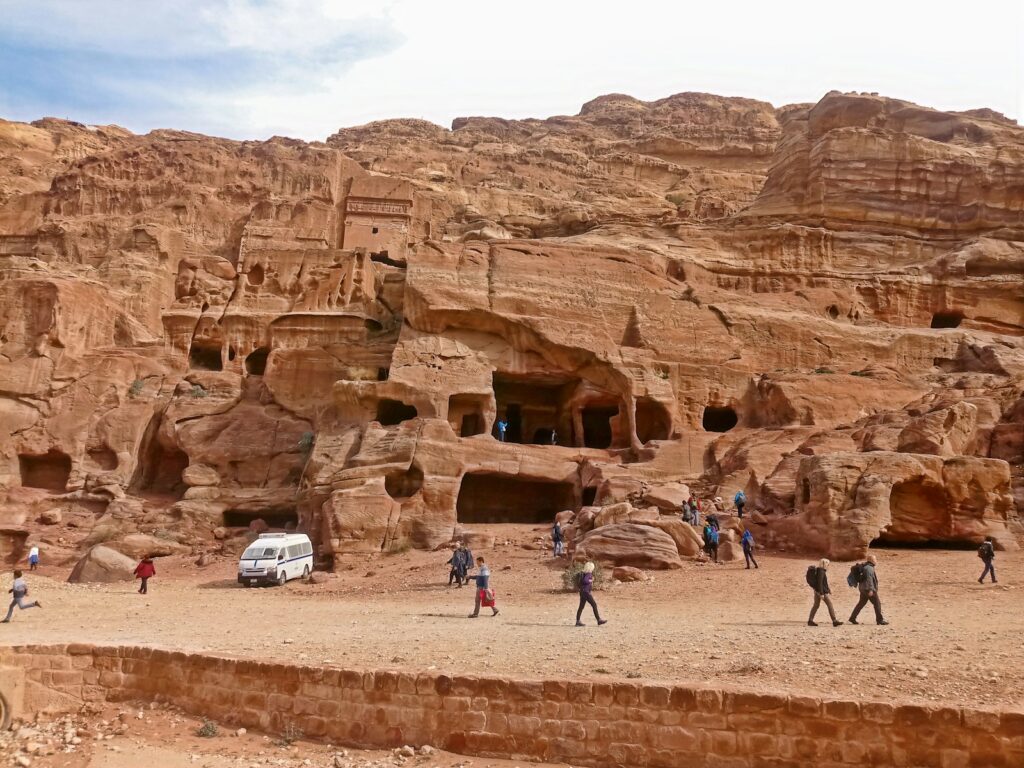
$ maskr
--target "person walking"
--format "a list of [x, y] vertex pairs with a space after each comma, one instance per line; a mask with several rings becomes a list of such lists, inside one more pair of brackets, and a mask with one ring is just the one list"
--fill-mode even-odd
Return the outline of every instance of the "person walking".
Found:
[[37, 569], [40, 557], [38, 545], [33, 545], [30, 549], [28, 560], [31, 572]]
[[584, 566], [578, 582], [579, 586], [579, 604], [576, 616], [576, 627], [585, 626], [581, 619], [584, 608], [588, 603], [591, 607], [598, 625], [603, 625], [607, 623], [607, 620], [601, 618], [599, 612], [598, 607], [592, 593], [594, 577], [595, 564], [592, 562], [587, 562]]
[[478, 569], [475, 579], [476, 583], [475, 600], [475, 606], [474, 611], [468, 618], [475, 618], [479, 616], [481, 606], [492, 608], [492, 616], [496, 616], [500, 613], [496, 606], [495, 596], [489, 582], [490, 572], [483, 557], [478, 557], [476, 561]]
[[0, 623], [10, 623], [14, 610], [15, 606], [22, 610], [33, 608], [41, 608], [41, 604], [37, 600], [30, 604], [25, 605], [24, 600], [28, 593], [28, 589], [23, 577], [23, 573], [19, 570], [14, 570], [14, 581], [12, 587], [8, 592], [13, 596], [6, 616]]
[[460, 546], [457, 545], [453, 550], [449, 560], [445, 562], [450, 566], [448, 587], [452, 586], [453, 583], [457, 582], [458, 586], [462, 586], [461, 578], [459, 576], [459, 563], [461, 562], [462, 554], [461, 556]]
[[994, 544], [994, 540], [992, 536], [987, 536], [978, 550], [978, 555], [982, 560], [984, 564], [984, 568], [982, 573], [978, 580], [979, 583], [983, 583], [986, 575], [991, 574], [991, 583], [997, 583], [997, 581], [993, 563], [995, 555]]
[[860, 593], [860, 598], [849, 619], [850, 624], [857, 624], [857, 618], [862, 608], [870, 601], [874, 609], [877, 625], [886, 625], [890, 623], [883, 618], [881, 603], [878, 594], [878, 580], [876, 572], [877, 559], [870, 553], [861, 567], [861, 575], [857, 583]]
[[703, 530], [703, 537], [705, 544], [705, 549], [707, 553], [716, 563], [718, 562], [719, 534], [718, 530], [708, 521]]
[[807, 580], [814, 592], [814, 600], [808, 620], [808, 626], [818, 626], [814, 619], [822, 601], [826, 605], [834, 627], [840, 626], [844, 623], [838, 620], [834, 608], [830, 595], [830, 589], [827, 577], [827, 571], [830, 561], [824, 558], [819, 561], [818, 567], [812, 567], [808, 569]]
[[753, 553], [755, 546], [755, 540], [750, 530], [746, 528], [741, 539], [741, 544], [746, 564], [746, 569], [750, 569], [752, 562], [755, 569], [759, 568]]
[[558, 557], [562, 555], [564, 551], [564, 534], [559, 523], [556, 519], [552, 529], [553, 555], [554, 557]]
[[738, 517], [742, 520], [743, 516], [744, 507], [746, 503], [746, 497], [743, 490], [738, 490], [734, 497], [734, 503], [737, 510]]
[[148, 594], [148, 580], [156, 575], [155, 565], [150, 555], [146, 555], [141, 560], [134, 570], [134, 575], [141, 580], [141, 585], [138, 591], [141, 594]]

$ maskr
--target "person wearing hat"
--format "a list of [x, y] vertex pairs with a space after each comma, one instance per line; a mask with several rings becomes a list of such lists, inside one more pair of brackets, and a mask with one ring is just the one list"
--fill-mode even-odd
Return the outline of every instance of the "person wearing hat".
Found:
[[592, 593], [595, 567], [594, 563], [588, 561], [584, 566], [578, 582], [579, 586], [579, 604], [576, 619], [576, 627], [584, 626], [581, 619], [584, 608], [588, 603], [592, 607], [595, 618], [599, 626], [607, 623], [607, 620], [601, 618], [599, 612], [598, 607]]
[[840, 626], [844, 622], [838, 621], [830, 595], [830, 589], [827, 577], [827, 571], [830, 561], [822, 558], [815, 570], [813, 580], [814, 602], [807, 622], [809, 626], [818, 626], [814, 619], [821, 602], [825, 603], [834, 626]]

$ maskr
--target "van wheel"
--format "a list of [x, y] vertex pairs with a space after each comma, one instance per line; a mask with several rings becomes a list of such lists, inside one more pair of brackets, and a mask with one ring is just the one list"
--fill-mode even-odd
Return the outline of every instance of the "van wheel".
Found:
[[278, 573], [277, 582], [278, 586], [285, 586], [287, 582], [287, 573], [283, 570]]
[[304, 580], [308, 580], [310, 577], [310, 568], [307, 564], [304, 568], [303, 572], [302, 577]]

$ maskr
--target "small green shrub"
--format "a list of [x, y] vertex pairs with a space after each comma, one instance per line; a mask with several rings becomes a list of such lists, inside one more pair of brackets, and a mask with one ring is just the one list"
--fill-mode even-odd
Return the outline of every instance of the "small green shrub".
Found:
[[815, 369], [814, 369], [813, 373], [817, 374], [826, 375], [830, 375], [836, 372], [826, 367], [820, 367]]
[[292, 723], [287, 723], [278, 741], [278, 745], [286, 747], [291, 745], [295, 742], [301, 740], [304, 736], [304, 732]]
[[196, 736], [204, 738], [212, 738], [217, 736], [219, 731], [217, 724], [208, 719], [204, 719], [201, 725], [196, 728], [195, 733]]
[[144, 386], [144, 381], [140, 379], [135, 379], [129, 388], [128, 393], [129, 397], [138, 397], [142, 393]]
[[[561, 574], [563, 590], [569, 592], [574, 592], [578, 591], [578, 585], [577, 578], [582, 574], [585, 563], [581, 562], [572, 562]], [[605, 575], [603, 570], [600, 565], [595, 563], [593, 589], [602, 589], [605, 584]]]
[[302, 435], [297, 445], [300, 452], [307, 454], [312, 450], [314, 443], [315, 436], [313, 432], [309, 431], [305, 431]]
[[208, 396], [207, 390], [199, 384], [194, 384], [190, 392], [190, 396], [193, 398], [204, 398]]
[[403, 538], [403, 539], [392, 541], [386, 553], [386, 554], [393, 555], [403, 554], [409, 552], [412, 547], [411, 542], [407, 539]]
[[850, 375], [860, 377], [869, 377], [872, 375], [870, 371], [864, 370], [855, 370], [857, 371], [852, 371]]
[[628, 679], [637, 679], [642, 677], [641, 671], [635, 670], [630, 670], [625, 673], [625, 677]]

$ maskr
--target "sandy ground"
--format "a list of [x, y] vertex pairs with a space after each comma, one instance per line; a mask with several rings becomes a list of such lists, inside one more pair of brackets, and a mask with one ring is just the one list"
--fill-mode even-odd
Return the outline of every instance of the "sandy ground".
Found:
[[[585, 628], [573, 627], [577, 597], [561, 591], [560, 568], [547, 554], [510, 544], [485, 552], [502, 614], [468, 620], [474, 591], [447, 587], [446, 552], [346, 556], [339, 561], [340, 573], [323, 585], [291, 582], [285, 587], [246, 589], [235, 584], [235, 561], [224, 558], [202, 569], [180, 559], [161, 559], [148, 596], [137, 595], [132, 584], [74, 585], [63, 583], [68, 568], [47, 568], [28, 576], [32, 597], [42, 600], [43, 609], [17, 612], [12, 623], [0, 626], [0, 644], [82, 642], [144, 645], [348, 668], [393, 668], [549, 678], [637, 678], [884, 700], [940, 701], [983, 706], [1024, 706], [1024, 553], [998, 553], [999, 585], [978, 585], [981, 562], [973, 551], [878, 550], [880, 593], [890, 626], [876, 626], [868, 605], [859, 626], [832, 627], [823, 606], [815, 629], [805, 624], [812, 595], [803, 578], [810, 559], [761, 554], [759, 570], [745, 570], [742, 562], [724, 565], [686, 563], [680, 571], [654, 573], [651, 581], [617, 585], [596, 594], [608, 625], [598, 628], [588, 613]], [[846, 621], [857, 594], [844, 583], [849, 564], [835, 563], [830, 580], [840, 618]]]

